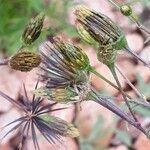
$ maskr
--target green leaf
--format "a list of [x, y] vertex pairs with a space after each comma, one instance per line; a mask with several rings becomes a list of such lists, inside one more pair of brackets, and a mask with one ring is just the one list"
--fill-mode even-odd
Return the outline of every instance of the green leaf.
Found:
[[147, 97], [149, 97], [150, 95], [150, 84], [145, 83], [145, 81], [143, 79], [140, 75], [141, 74], [137, 74], [136, 79], [137, 77], [138, 85], [139, 89], [142, 94]]
[[118, 130], [120, 129], [116, 130], [117, 138], [123, 143], [129, 146], [131, 146], [131, 136], [130, 138], [129, 134], [126, 134], [128, 133], [122, 130]]

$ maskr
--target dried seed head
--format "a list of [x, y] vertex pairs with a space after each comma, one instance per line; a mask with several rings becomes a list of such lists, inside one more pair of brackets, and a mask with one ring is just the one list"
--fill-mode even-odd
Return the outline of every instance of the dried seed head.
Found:
[[111, 45], [107, 45], [109, 46], [102, 46], [104, 47], [101, 46], [98, 51], [97, 54], [97, 56], [98, 60], [104, 64], [109, 65], [113, 64], [115, 62], [117, 54], [117, 51], [113, 49]]
[[79, 101], [84, 99], [87, 95], [88, 94], [86, 94], [89, 89], [89, 74], [87, 70], [79, 70], [74, 67], [71, 63], [70, 59], [66, 58], [66, 54], [64, 54], [64, 51], [60, 50], [59, 46], [54, 44], [55, 42], [53, 44], [49, 42], [46, 42], [41, 45], [40, 50], [40, 51], [42, 62], [40, 66], [41, 71], [40, 72], [40, 78], [43, 83], [45, 83], [45, 88], [36, 90], [35, 94], [48, 99], [51, 100], [64, 103], [69, 102], [74, 103], [75, 101]]
[[32, 44], [40, 35], [42, 29], [45, 16], [43, 13], [40, 13], [39, 15], [32, 19], [31, 19], [29, 23], [25, 29], [22, 35], [22, 39], [25, 44], [28, 45]]
[[99, 45], [100, 44], [96, 41], [95, 40], [85, 29], [83, 25], [80, 23], [78, 23], [76, 24], [77, 30], [82, 39], [89, 44], [93, 45], [98, 47]]
[[36, 67], [38, 67], [41, 61], [40, 56], [37, 54], [36, 53], [25, 50], [21, 51], [17, 53], [11, 57], [8, 64], [9, 64], [9, 65], [12, 69], [24, 72], [27, 72], [31, 70]]
[[51, 126], [54, 132], [55, 130], [57, 134], [58, 133], [59, 135], [73, 137], [78, 137], [80, 134], [78, 129], [76, 128], [71, 124], [59, 118], [52, 116], [44, 116], [47, 118], [41, 118], [47, 121]]
[[132, 13], [132, 8], [128, 5], [122, 5], [120, 8], [121, 13], [126, 16], [130, 16]]
[[75, 101], [79, 99], [77, 94], [73, 89], [68, 87], [64, 88], [57, 88], [49, 89], [45, 87], [40, 87], [42, 88], [37, 88], [39, 89], [34, 90], [34, 94], [37, 96], [47, 98], [49, 100], [56, 101], [54, 102], [60, 103], [64, 103], [71, 102]]
[[88, 57], [84, 51], [80, 48], [76, 46], [75, 46], [72, 44], [63, 42], [61, 39], [57, 38], [54, 39], [54, 44], [57, 49], [61, 52], [65, 60], [68, 60], [66, 61], [70, 63], [67, 65], [70, 65], [76, 69], [83, 70], [88, 68], [89, 66], [89, 61]]
[[[123, 48], [127, 45], [125, 37], [123, 33], [119, 27], [109, 18], [103, 14], [95, 12], [95, 11], [89, 9], [89, 8], [82, 6], [78, 6], [76, 9], [75, 13], [77, 18], [77, 22], [81, 23], [86, 31], [101, 45], [104, 45], [113, 44], [114, 48], [118, 50]], [[120, 43], [121, 41], [121, 45]]]
[[70, 61], [71, 60], [66, 59], [66, 58], [59, 48], [56, 47], [56, 46], [49, 42], [44, 42], [40, 47], [40, 53], [42, 61], [41, 60], [40, 70], [41, 68], [40, 74], [40, 78], [42, 82], [46, 83], [46, 87], [49, 88], [67, 87], [71, 87], [75, 84], [86, 83], [88, 80], [89, 76], [88, 71], [84, 70], [78, 70], [73, 67]]

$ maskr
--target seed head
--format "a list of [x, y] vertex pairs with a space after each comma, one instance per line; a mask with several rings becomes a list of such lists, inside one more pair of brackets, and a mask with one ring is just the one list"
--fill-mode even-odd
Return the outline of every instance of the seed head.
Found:
[[[4, 135], [1, 140], [7, 136], [9, 134], [17, 130], [20, 130], [20, 137], [19, 137], [21, 145], [22, 147], [24, 140], [23, 136], [24, 137], [32, 139], [34, 146], [35, 150], [40, 150], [38, 142], [38, 139], [36, 131], [37, 129], [41, 135], [52, 145], [62, 141], [62, 137], [77, 137], [79, 136], [79, 132], [77, 128], [76, 128], [71, 124], [57, 117], [51, 115], [50, 112], [59, 111], [60, 111], [67, 108], [53, 108], [53, 106], [57, 104], [55, 103], [47, 104], [43, 104], [43, 99], [34, 95], [32, 99], [28, 99], [27, 91], [26, 90], [24, 85], [25, 95], [26, 96], [20, 95], [18, 100], [16, 100], [10, 97], [1, 91], [0, 92], [0, 96], [1, 96], [11, 103], [21, 111], [23, 116], [20, 117], [2, 127], [2, 129], [9, 127], [9, 130]], [[12, 128], [11, 125], [15, 125]]]
[[[64, 43], [61, 45], [57, 45], [56, 41], [53, 43], [47, 42], [43, 43], [41, 47], [40, 46], [40, 51], [42, 62], [40, 66], [41, 71], [40, 72], [40, 79], [44, 84], [45, 82], [45, 88], [39, 89], [36, 90], [35, 93], [42, 97], [47, 98], [50, 100], [54, 100], [55, 101], [64, 103], [69, 102], [73, 102], [85, 99], [86, 96], [89, 91], [89, 75], [87, 70], [85, 69], [80, 70], [74, 67], [72, 60], [63, 52], [68, 52], [64, 49], [61, 49]], [[76, 54], [77, 53], [71, 53], [72, 55], [73, 60], [76, 60]]]
[[12, 69], [20, 71], [25, 72], [31, 71], [33, 68], [38, 67], [41, 61], [40, 57], [37, 53], [33, 52], [31, 52], [27, 50], [26, 51], [25, 49], [17, 53], [11, 57], [8, 64], [9, 64], [9, 65]]
[[75, 13], [77, 18], [77, 22], [81, 23], [86, 31], [101, 45], [103, 46], [105, 45], [112, 44], [115, 49], [119, 50], [125, 47], [127, 43], [123, 32], [121, 30], [112, 20], [103, 14], [95, 12], [94, 10], [90, 10], [90, 9], [84, 6], [78, 6], [76, 9]]
[[120, 8], [121, 13], [126, 16], [130, 16], [132, 13], [132, 8], [128, 5], [122, 5]]
[[43, 13], [40, 13], [39, 15], [32, 19], [31, 19], [29, 23], [25, 29], [22, 35], [22, 39], [25, 44], [28, 45], [32, 44], [36, 39], [40, 36], [43, 25], [44, 20], [45, 16]]

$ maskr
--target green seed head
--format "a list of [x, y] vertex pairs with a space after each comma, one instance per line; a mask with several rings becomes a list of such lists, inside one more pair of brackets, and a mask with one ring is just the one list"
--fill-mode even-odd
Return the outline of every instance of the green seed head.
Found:
[[[95, 12], [94, 10], [90, 10], [90, 9], [83, 6], [79, 6], [78, 8], [77, 6], [75, 13], [77, 22], [78, 22], [83, 26], [84, 30], [86, 30], [93, 39], [98, 42], [101, 47], [101, 45], [103, 46], [108, 45], [112, 45], [118, 50], [123, 48], [127, 45], [123, 45], [122, 38], [123, 36], [124, 38], [124, 34], [118, 26], [109, 18], [105, 15], [100, 13]], [[121, 42], [121, 46], [120, 44]]]
[[39, 15], [32, 19], [31, 19], [29, 23], [25, 29], [22, 35], [22, 41], [23, 39], [24, 44], [29, 45], [33, 43], [40, 35], [42, 29], [45, 16], [43, 13], [40, 13]]
[[132, 8], [128, 5], [122, 5], [120, 8], [121, 13], [126, 16], [130, 16], [132, 13]]
[[20, 71], [25, 72], [31, 71], [33, 68], [38, 67], [41, 61], [41, 59], [39, 55], [33, 52], [31, 52], [27, 50], [22, 50], [24, 51], [21, 51], [12, 56], [9, 61], [9, 65], [12, 69]]
[[61, 52], [64, 58], [64, 60], [70, 64], [67, 65], [70, 65], [76, 69], [83, 70], [88, 68], [89, 66], [89, 61], [88, 57], [84, 51], [80, 48], [76, 46], [75, 46], [72, 44], [63, 42], [63, 41], [58, 38], [55, 38], [54, 40], [54, 44], [56, 48], [57, 49]]
[[102, 46], [104, 47], [101, 46], [98, 51], [97, 53], [97, 57], [99, 61], [106, 65], [110, 65], [114, 63], [116, 59], [117, 53], [117, 51], [116, 50], [112, 48], [113, 47], [109, 45], [107, 46]]

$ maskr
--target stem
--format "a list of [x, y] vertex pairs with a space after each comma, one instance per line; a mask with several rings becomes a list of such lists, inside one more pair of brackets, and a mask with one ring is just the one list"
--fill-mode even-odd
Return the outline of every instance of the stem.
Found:
[[120, 6], [112, 0], [108, 0], [109, 2], [113, 4], [116, 8], [120, 9]]
[[150, 109], [150, 104], [146, 103], [137, 102], [133, 101], [127, 101], [131, 104], [135, 104], [136, 105], [131, 108], [138, 106], [141, 106], [147, 109]]
[[138, 28], [148, 34], [150, 34], [150, 30], [148, 30], [145, 26], [141, 25], [143, 24], [141, 23], [134, 18], [134, 16], [131, 16], [130, 19], [131, 20], [136, 23]]
[[[129, 19], [135, 23], [136, 23], [137, 27], [141, 30], [148, 34], [150, 34], [150, 30], [149, 30], [138, 21], [137, 21], [133, 15], [129, 16]], [[120, 9], [120, 8], [119, 4], [118, 4], [112, 0], [108, 0], [111, 4], [115, 6], [119, 11]], [[123, 3], [126, 4], [130, 4], [128, 3]]]
[[130, 124], [132, 125], [143, 133], [147, 136], [147, 132], [145, 130], [141, 125], [140, 123], [136, 122], [131, 118], [129, 117], [127, 113], [123, 112], [122, 110], [112, 103], [106, 98], [100, 96], [98, 92], [93, 88], [92, 89], [90, 95], [91, 99], [97, 103], [108, 109], [112, 112], [114, 113], [126, 121]]
[[[90, 73], [91, 72], [102, 79], [103, 80], [116, 89], [121, 92], [119, 87], [118, 87], [113, 83], [107, 79], [93, 68], [93, 67], [90, 66], [89, 69]], [[132, 99], [132, 97], [125, 93], [124, 92], [124, 91], [122, 92], [130, 99]]]
[[124, 93], [124, 91], [123, 91], [120, 83], [116, 73], [114, 64], [110, 65], [108, 65], [109, 68], [114, 78], [115, 79], [118, 86], [119, 87], [123, 97], [128, 108], [135, 121], [138, 122], [138, 121], [133, 112], [132, 111], [132, 110], [128, 102], [126, 95]]
[[137, 60], [141, 61], [144, 65], [150, 69], [150, 64], [147, 63], [134, 52], [127, 46], [125, 49], [125, 50], [135, 57]]
[[126, 81], [128, 84], [129, 86], [130, 84], [130, 87], [134, 90], [137, 95], [145, 101], [147, 100], [145, 99], [143, 94], [140, 93], [130, 81], [124, 74], [121, 70], [116, 64], [115, 66], [116, 68], [122, 76]]

